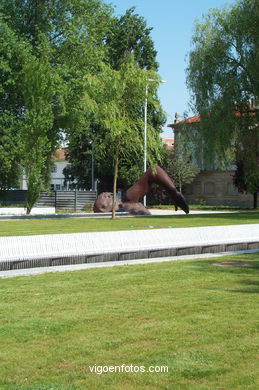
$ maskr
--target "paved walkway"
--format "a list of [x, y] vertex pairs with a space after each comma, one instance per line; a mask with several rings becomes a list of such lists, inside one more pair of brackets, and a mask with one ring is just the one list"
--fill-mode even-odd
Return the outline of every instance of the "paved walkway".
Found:
[[[181, 215], [185, 215], [185, 212], [179, 209], [176, 211], [172, 206], [172, 209], [150, 209], [151, 214], [154, 215], [176, 215], [174, 216]], [[230, 213], [234, 213], [239, 212], [241, 211], [229, 210], [231, 211], [225, 210], [190, 210], [190, 213], [191, 215], [196, 214], [194, 215], [201, 214], [215, 214]]]
[[[36, 213], [36, 208], [33, 214], [27, 215], [23, 215], [20, 213], [9, 212], [5, 214], [0, 214], [0, 221], [10, 220], [39, 219], [54, 219], [77, 218], [110, 218], [112, 213], [74, 213], [56, 214], [50, 211], [45, 213], [44, 210], [46, 209], [42, 209], [40, 213]], [[157, 215], [155, 216], [164, 215], [168, 215], [172, 216], [185, 215], [185, 213], [181, 210], [175, 211], [174, 206], [170, 209], [150, 209], [151, 215]], [[202, 210], [191, 210], [189, 214], [213, 214], [232, 213], [241, 212], [239, 211]], [[143, 217], [141, 216], [135, 216], [131, 215], [127, 212], [117, 212], [116, 215], [120, 217]]]

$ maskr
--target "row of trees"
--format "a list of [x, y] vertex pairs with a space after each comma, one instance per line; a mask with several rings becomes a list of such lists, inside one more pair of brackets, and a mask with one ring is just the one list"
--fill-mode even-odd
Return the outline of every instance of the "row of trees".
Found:
[[51, 157], [64, 136], [69, 146], [68, 156], [73, 168], [67, 172], [67, 178], [75, 177], [81, 187], [89, 187], [90, 148], [93, 142], [95, 149], [95, 160], [100, 176], [115, 170], [115, 184], [120, 164], [120, 178], [129, 184], [142, 172], [143, 138], [143, 105], [148, 78], [156, 81], [149, 85], [149, 162], [161, 160], [163, 153], [162, 145], [159, 136], [165, 117], [157, 96], [157, 89], [160, 81], [157, 71], [156, 52], [145, 20], [130, 9], [121, 17], [115, 17], [112, 8], [99, 0], [0, 0], [0, 76], [1, 80], [0, 97], [0, 188], [16, 187], [21, 168], [25, 171], [28, 187], [27, 212], [29, 213], [41, 190], [47, 188], [50, 175]]
[[[165, 118], [157, 96], [157, 89], [160, 81], [157, 71], [156, 51], [145, 20], [130, 9], [122, 17], [115, 17], [112, 8], [100, 0], [0, 0], [0, 188], [11, 188], [17, 185], [21, 169], [25, 170], [28, 186], [27, 212], [31, 209], [41, 190], [48, 187], [52, 155], [64, 136], [68, 144], [68, 158], [72, 164], [66, 172], [67, 180], [76, 178], [79, 186], [85, 188], [90, 187], [91, 145], [95, 147], [95, 160], [98, 177], [103, 178], [114, 171], [114, 192], [119, 168], [119, 176], [121, 183], [129, 187], [142, 172], [144, 102], [147, 83], [149, 92], [148, 101], [148, 164], [161, 163], [165, 166], [164, 152], [159, 135]], [[258, 89], [258, 2], [254, 0], [240, 0], [228, 9], [210, 11], [202, 23], [197, 23], [187, 74], [187, 83], [192, 94], [193, 110], [200, 114], [202, 119], [197, 138], [197, 151], [201, 144], [206, 158], [221, 163], [231, 159], [236, 160], [238, 168], [235, 180], [240, 190], [250, 192], [257, 196], [259, 175]], [[173, 161], [172, 168], [175, 172], [186, 159], [181, 150]], [[251, 109], [251, 100], [255, 105]], [[182, 184], [182, 176], [178, 184]]]

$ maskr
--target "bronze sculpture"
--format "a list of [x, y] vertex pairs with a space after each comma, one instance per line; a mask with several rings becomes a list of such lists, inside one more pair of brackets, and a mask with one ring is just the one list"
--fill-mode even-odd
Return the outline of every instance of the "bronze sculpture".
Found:
[[[154, 171], [150, 168], [144, 173], [134, 185], [127, 190], [126, 195], [126, 200], [122, 201], [118, 199], [116, 201], [116, 211], [127, 211], [131, 214], [136, 215], [149, 215], [151, 214], [139, 200], [150, 191], [152, 184], [157, 184], [165, 188], [171, 196], [176, 210], [179, 206], [187, 215], [189, 212], [189, 208], [183, 195], [179, 192], [177, 190], [174, 184], [166, 172], [160, 166], [155, 166]], [[97, 198], [94, 205], [94, 212], [111, 212], [112, 208], [113, 194], [108, 192], [102, 192]]]

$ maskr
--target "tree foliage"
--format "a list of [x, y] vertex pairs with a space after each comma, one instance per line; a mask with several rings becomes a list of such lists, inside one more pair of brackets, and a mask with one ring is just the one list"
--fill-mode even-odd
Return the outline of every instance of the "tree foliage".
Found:
[[257, 193], [259, 190], [259, 158], [258, 154], [259, 148], [259, 135], [257, 130], [257, 133], [253, 127], [251, 129], [247, 128], [242, 137], [243, 139], [243, 143], [239, 143], [238, 148], [236, 155], [236, 168], [235, 173], [233, 179], [234, 184], [240, 193], [248, 192], [254, 195], [254, 208], [257, 208]]
[[[90, 142], [96, 145], [96, 161], [99, 172], [110, 172], [114, 164], [107, 156], [107, 150], [116, 151], [120, 147], [123, 152], [124, 172], [125, 177], [129, 178], [129, 167], [142, 166], [140, 154], [134, 152], [127, 133], [134, 129], [135, 143], [142, 144], [144, 92], [145, 88], [144, 76], [149, 77], [148, 68], [157, 68], [155, 57], [156, 53], [145, 20], [138, 15], [134, 15], [133, 9], [126, 12], [125, 17], [117, 18], [113, 16], [111, 7], [99, 0], [1, 0], [0, 5], [0, 72], [1, 83], [0, 92], [0, 149], [1, 153], [0, 184], [1, 188], [9, 188], [17, 183], [18, 175], [17, 167], [24, 169], [27, 177], [28, 193], [27, 211], [29, 212], [40, 191], [48, 188], [52, 155], [58, 145], [61, 133], [65, 134], [68, 142], [68, 156], [74, 167], [69, 174], [77, 179], [78, 183], [85, 188], [89, 179]], [[156, 94], [158, 83], [158, 76], [153, 71], [152, 76], [156, 81], [150, 89], [149, 99], [150, 111], [149, 141], [150, 155], [158, 155], [157, 151], [160, 147], [158, 134], [164, 121], [164, 116]], [[123, 37], [123, 45], [119, 46], [121, 33]], [[137, 176], [136, 167], [132, 171]], [[104, 143], [107, 143], [105, 152]], [[114, 150], [112, 144], [117, 146]]]
[[54, 150], [56, 149], [58, 140], [58, 131], [54, 127], [54, 115], [55, 97], [57, 97], [60, 79], [49, 63], [46, 47], [44, 47], [40, 57], [31, 56], [30, 61], [24, 65], [22, 72], [21, 87], [24, 104], [23, 111], [23, 117], [19, 134], [20, 138], [21, 152], [21, 164], [25, 171], [26, 179], [28, 188], [27, 213], [30, 213], [32, 206], [37, 200], [41, 191], [49, 187], [51, 158]]
[[193, 47], [189, 57], [189, 66], [187, 70], [187, 84], [192, 93], [193, 108], [201, 115], [201, 123], [200, 130], [204, 141], [205, 153], [207, 160], [217, 157], [222, 161], [226, 161], [226, 156], [232, 154], [232, 158], [238, 159], [238, 154], [241, 149], [245, 151], [245, 180], [249, 192], [255, 192], [259, 181], [258, 156], [258, 148], [250, 148], [253, 139], [258, 146], [258, 113], [259, 77], [258, 36], [259, 6], [257, 0], [239, 0], [229, 8], [211, 10], [202, 23], [197, 23], [193, 39]]
[[[149, 83], [148, 106], [148, 133], [149, 159], [158, 157], [162, 145], [159, 136], [165, 121], [165, 116], [157, 95], [158, 82], [149, 82], [148, 78], [158, 79], [154, 71], [158, 66], [153, 42], [150, 35], [151, 29], [147, 27], [145, 19], [134, 12], [134, 7], [121, 16], [112, 18], [104, 43], [104, 62], [107, 66], [106, 70], [110, 67], [110, 77], [115, 77], [110, 96], [111, 104], [107, 106], [113, 111], [113, 98], [112, 94], [116, 85], [116, 74], [123, 73], [127, 64], [131, 63], [131, 72], [134, 79], [133, 69], [137, 73], [142, 69], [146, 71], [145, 82], [143, 83], [142, 100], [137, 95], [129, 91], [125, 97], [127, 101], [128, 119], [131, 119], [138, 130], [138, 140], [143, 145], [143, 128], [145, 89]], [[106, 134], [104, 129], [95, 118], [95, 111], [99, 109], [99, 104], [93, 111], [86, 109], [90, 101], [78, 98], [76, 102], [77, 108], [82, 105], [82, 120], [69, 134], [69, 146], [67, 154], [72, 166], [66, 173], [68, 179], [76, 178], [79, 186], [86, 186], [90, 182], [89, 171], [91, 155], [91, 141], [96, 145], [104, 144]], [[124, 186], [132, 185], [138, 178], [143, 170], [143, 153], [129, 153], [120, 166], [119, 175], [120, 183]], [[113, 171], [113, 164], [111, 159], [107, 157], [95, 146], [95, 173], [101, 180], [110, 177]], [[96, 76], [107, 86], [106, 80], [102, 80], [103, 70], [99, 71], [101, 64], [99, 61], [95, 72], [89, 73], [96, 80]], [[129, 140], [128, 149], [131, 150], [132, 140]], [[90, 91], [93, 83], [85, 87]], [[148, 73], [153, 68], [152, 77]], [[102, 85], [98, 86], [102, 91]]]
[[107, 35], [106, 41], [109, 63], [113, 68], [118, 70], [128, 57], [134, 55], [135, 62], [137, 63], [140, 68], [151, 70], [152, 69], [158, 71], [158, 64], [156, 58], [157, 53], [154, 47], [154, 43], [150, 35], [152, 28], [148, 28], [147, 25], [146, 20], [138, 14], [134, 13], [135, 7], [128, 9], [125, 14], [119, 17], [114, 17]]
[[[102, 134], [101, 138], [95, 138], [95, 150], [97, 155], [103, 160], [109, 161], [110, 168], [114, 173], [113, 190], [115, 203], [117, 188], [117, 181], [119, 170], [122, 166], [130, 161], [137, 161], [140, 155], [143, 155], [143, 133], [139, 130], [144, 128], [143, 118], [139, 117], [139, 109], [143, 104], [145, 96], [145, 87], [147, 80], [147, 76], [151, 76], [156, 79], [156, 84], [160, 83], [158, 77], [153, 71], [148, 72], [136, 67], [134, 63], [134, 57], [130, 58], [121, 66], [120, 70], [115, 70], [104, 64], [100, 67], [98, 75], [86, 75], [85, 80], [86, 85], [84, 98], [85, 104], [89, 107], [88, 112], [92, 111], [94, 123]], [[162, 145], [155, 129], [149, 127], [149, 150], [152, 151], [149, 155], [150, 164], [154, 164], [159, 156], [159, 149]], [[114, 217], [114, 206], [113, 208], [113, 219]]]
[[110, 8], [98, 0], [75, 1], [71, 0], [64, 1], [58, 0], [2, 0], [0, 6], [1, 16], [0, 33], [1, 31], [0, 66], [1, 73], [0, 106], [1, 115], [0, 122], [1, 126], [0, 131], [1, 136], [0, 147], [4, 150], [0, 158], [5, 161], [0, 170], [0, 185], [5, 188], [16, 185], [19, 174], [17, 167], [22, 166], [26, 173], [28, 189], [27, 212], [31, 209], [41, 190], [48, 188], [52, 155], [57, 146], [60, 131], [68, 132], [82, 120], [82, 108], [75, 105], [82, 91], [82, 80], [85, 73], [94, 68], [96, 62], [103, 57], [102, 43], [106, 29], [106, 21], [110, 19]]
[[[1, 56], [2, 74], [2, 91], [0, 99], [1, 115], [1, 130], [6, 136], [1, 140], [5, 143], [3, 147], [5, 155], [10, 153], [6, 160], [4, 168], [9, 178], [4, 187], [16, 186], [20, 168], [24, 169], [27, 177], [28, 192], [27, 211], [29, 213], [41, 190], [46, 187], [49, 177], [49, 167], [52, 153], [56, 146], [57, 135], [53, 130], [54, 114], [53, 116], [54, 99], [57, 95], [58, 78], [55, 71], [50, 64], [50, 52], [48, 44], [42, 39], [36, 50], [28, 39], [21, 40], [18, 32], [12, 30], [2, 18], [1, 27], [1, 37], [6, 39], [6, 43], [2, 49]], [[9, 145], [14, 147], [11, 152]]]
[[19, 169], [17, 156], [19, 155], [19, 145], [17, 141], [17, 135], [19, 131], [19, 125], [16, 119], [22, 115], [20, 103], [21, 99], [17, 87], [19, 80], [19, 73], [26, 60], [27, 48], [26, 44], [20, 42], [14, 32], [8, 26], [5, 22], [1, 13], [0, 15], [0, 73], [1, 77], [0, 90], [0, 188], [3, 189], [14, 187], [17, 185], [19, 176]]
[[190, 184], [195, 178], [199, 172], [199, 169], [197, 165], [191, 161], [191, 157], [192, 151], [189, 149], [185, 148], [185, 144], [180, 141], [180, 136], [178, 136], [177, 146], [173, 153], [170, 157], [172, 157], [168, 161], [167, 171], [181, 193], [183, 188], [186, 184]]

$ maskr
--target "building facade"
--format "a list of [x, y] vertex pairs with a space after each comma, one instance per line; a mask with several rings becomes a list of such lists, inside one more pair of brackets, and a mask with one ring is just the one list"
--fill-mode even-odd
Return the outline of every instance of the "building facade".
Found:
[[[220, 205], [242, 207], [253, 207], [253, 198], [252, 194], [247, 194], [239, 193], [233, 182], [233, 176], [235, 172], [235, 167], [234, 165], [227, 167], [223, 170], [216, 167], [208, 169], [203, 159], [202, 150], [202, 145], [200, 145], [200, 156], [197, 161], [197, 157], [193, 157], [193, 161], [197, 163], [200, 171], [192, 183], [185, 186], [183, 191], [188, 203], [214, 205]], [[176, 118], [173, 124], [169, 124], [168, 127], [171, 127], [174, 133], [175, 146], [177, 144], [177, 140], [181, 131], [182, 125], [187, 126], [188, 130], [193, 133], [197, 130], [197, 126], [199, 126], [200, 120], [200, 116], [194, 116], [181, 121], [178, 120], [178, 116], [176, 114]]]
[[[69, 183], [65, 183], [65, 177], [63, 173], [64, 168], [66, 168], [70, 165], [66, 159], [65, 154], [65, 149], [57, 149], [53, 156], [53, 166], [51, 169], [51, 174], [50, 189], [53, 190], [58, 191], [62, 190], [62, 191], [71, 189], [71, 185], [77, 183], [74, 181], [73, 183], [67, 182]], [[26, 177], [24, 173], [23, 172], [20, 183], [20, 187], [19, 189], [23, 190], [27, 190], [28, 188], [27, 189]]]

